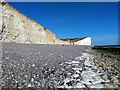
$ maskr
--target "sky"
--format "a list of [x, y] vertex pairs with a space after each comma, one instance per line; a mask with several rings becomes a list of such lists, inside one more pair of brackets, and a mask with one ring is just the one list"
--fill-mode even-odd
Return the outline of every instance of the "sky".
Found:
[[118, 44], [118, 3], [116, 2], [9, 2], [10, 6], [11, 5], [25, 15], [34, 20], [40, 24], [54, 33], [55, 33], [57, 38], [62, 38], [60, 39], [68, 38], [72, 38], [91, 37], [92, 39], [92, 45], [114, 45]]

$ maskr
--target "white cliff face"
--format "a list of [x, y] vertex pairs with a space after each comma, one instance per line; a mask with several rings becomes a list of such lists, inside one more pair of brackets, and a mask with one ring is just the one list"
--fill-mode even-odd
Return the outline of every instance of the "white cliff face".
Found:
[[2, 31], [2, 5], [0, 3], [0, 35]]
[[44, 44], [47, 44], [48, 42], [47, 38], [52, 38], [48, 40], [51, 40], [50, 44], [53, 43], [53, 42], [55, 38], [55, 34], [51, 33], [51, 32], [44, 29], [44, 27], [31, 20], [25, 16], [21, 14], [16, 10], [10, 6], [6, 3], [0, 3], [1, 7], [0, 9], [2, 10], [0, 10], [2, 14], [0, 14], [1, 16], [0, 17], [1, 23], [0, 21], [1, 27], [0, 41], [5, 42], [11, 42], [26, 43]]
[[91, 45], [91, 37], [87, 37], [82, 40], [78, 40], [80, 41], [75, 42], [75, 45]]
[[[0, 89], [2, 89], [2, 78], [1, 80], [2, 76], [2, 71], [3, 73], [2, 64], [2, 44], [0, 42]], [[0, 3], [0, 34], [2, 31], [2, 7]]]
[[[0, 15], [0, 42], [12, 42], [23, 43], [27, 43], [32, 44], [30, 43], [39, 44], [64, 44], [71, 45], [69, 41], [64, 41], [59, 39], [55, 37], [55, 34], [54, 34], [47, 29], [42, 26], [34, 21], [30, 19], [26, 16], [20, 13], [7, 3], [2, 1], [1, 0], [0, 7], [1, 5], [0, 9], [0, 13], [3, 13], [1, 14]], [[91, 38], [89, 37], [87, 38], [86, 38], [82, 40], [75, 42], [74, 46], [75, 45], [91, 45]]]

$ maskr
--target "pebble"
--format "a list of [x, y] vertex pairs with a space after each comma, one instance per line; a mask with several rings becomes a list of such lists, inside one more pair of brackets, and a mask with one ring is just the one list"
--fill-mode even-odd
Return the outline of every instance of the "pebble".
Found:
[[[36, 85], [38, 88], [42, 86], [45, 87], [50, 87], [55, 86], [53, 87], [72, 88], [100, 88], [109, 87], [111, 84], [111, 87], [116, 87], [116, 85], [119, 85], [118, 76], [117, 78], [119, 68], [115, 66], [117, 64], [115, 64], [113, 65], [110, 61], [110, 59], [113, 63], [115, 62], [111, 59], [110, 58], [108, 63], [107, 57], [103, 59], [104, 58], [100, 58], [100, 56], [95, 53], [95, 54], [92, 52], [86, 51], [79, 56], [80, 55], [77, 55], [72, 57], [70, 56], [74, 53], [71, 52], [67, 53], [65, 52], [60, 53], [62, 50], [65, 51], [63, 48], [58, 49], [59, 53], [58, 52], [53, 52], [51, 53], [46, 51], [48, 50], [52, 50], [51, 47], [47, 49], [46, 50], [43, 55], [42, 49], [44, 52], [44, 49], [40, 48], [38, 51], [42, 53], [35, 53], [38, 54], [42, 54], [40, 55], [35, 55], [35, 57], [34, 56], [33, 57], [34, 51], [28, 53], [33, 53], [33, 54], [29, 55], [31, 56], [27, 58], [26, 59], [27, 55], [26, 53], [26, 57], [23, 53], [23, 57], [19, 57], [19, 54], [16, 55], [18, 55], [16, 58], [11, 56], [9, 59], [13, 59], [8, 64], [4, 61], [5, 64], [4, 65], [7, 75], [4, 76], [6, 77], [5, 79], [11, 80], [13, 79], [11, 77], [13, 72], [14, 74], [13, 78], [17, 78], [18, 79], [17, 81], [19, 82], [25, 80], [25, 85], [28, 87], [32, 87], [32, 85]], [[19, 50], [14, 51], [14, 53], [18, 51], [20, 52], [21, 49]], [[76, 52], [77, 49], [74, 51], [74, 49], [70, 50], [75, 52]], [[46, 57], [46, 59], [42, 59], [41, 57]], [[35, 51], [39, 49], [37, 48], [33, 50]], [[51, 56], [49, 59], [47, 55], [49, 55]], [[31, 69], [31, 64], [33, 68], [34, 67], [36, 67]], [[20, 60], [17, 60], [17, 58], [20, 58]], [[65, 55], [63, 59], [63, 57], [64, 53]], [[112, 78], [109, 80], [110, 76]], [[33, 60], [33, 58], [36, 58], [36, 59]], [[8, 74], [9, 75], [11, 75], [9, 78]], [[20, 77], [23, 76], [23, 79]], [[31, 49], [29, 47], [29, 49], [28, 51]], [[79, 52], [77, 50], [77, 52], [76, 54]], [[8, 71], [10, 74], [7, 73]], [[20, 67], [23, 66], [23, 68]], [[113, 66], [115, 67], [113, 68], [112, 68]], [[19, 83], [18, 83], [19, 85], [21, 84]], [[31, 58], [32, 56], [32, 60]], [[94, 56], [94, 60], [93, 58]]]
[[79, 64], [79, 61], [72, 61], [73, 64]]
[[80, 76], [78, 74], [74, 74], [73, 77], [76, 78]]
[[35, 64], [32, 64], [32, 67], [35, 67]]
[[31, 87], [33, 85], [29, 84], [28, 85], [27, 87]]

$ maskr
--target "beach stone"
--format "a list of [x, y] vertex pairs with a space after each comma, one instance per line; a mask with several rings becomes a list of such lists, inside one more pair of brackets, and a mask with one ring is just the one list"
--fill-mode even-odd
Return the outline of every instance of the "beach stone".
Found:
[[[51, 87], [60, 88], [77, 88], [75, 87], [82, 88], [105, 88], [105, 87], [109, 88], [111, 84], [111, 88], [115, 88], [119, 86], [119, 78], [118, 73], [119, 75], [119, 69], [117, 65], [116, 64], [115, 60], [109, 59], [108, 57], [104, 58], [102, 58], [95, 52], [90, 49], [85, 50], [83, 46], [74, 46], [48, 45], [29, 45], [25, 44], [9, 43], [3, 43], [2, 51], [3, 55], [2, 63], [3, 67], [4, 78], [3, 79], [5, 82], [3, 84], [4, 87], [31, 87], [39, 88], [42, 87], [53, 88]], [[107, 61], [111, 62], [108, 60], [112, 60], [112, 66], [106, 66]], [[6, 84], [10, 81], [10, 85]], [[61, 54], [64, 57], [60, 57]], [[82, 58], [81, 57], [85, 59], [81, 60], [80, 59]], [[103, 63], [101, 65], [100, 61], [101, 62]], [[79, 57], [80, 58], [77, 58], [75, 57]]]
[[94, 84], [88, 87], [91, 88], [98, 88], [96, 89], [101, 88], [105, 88], [107, 87], [103, 84], [97, 83], [99, 84]]

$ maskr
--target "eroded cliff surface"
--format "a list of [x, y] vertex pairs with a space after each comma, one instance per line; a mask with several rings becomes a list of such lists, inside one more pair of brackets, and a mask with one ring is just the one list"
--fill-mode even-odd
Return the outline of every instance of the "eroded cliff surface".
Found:
[[87, 37], [81, 40], [81, 39], [77, 41], [74, 42], [73, 40], [72, 44], [70, 40], [65, 41], [55, 37], [57, 36], [49, 30], [45, 28], [44, 27], [33, 20], [32, 20], [26, 16], [22, 14], [11, 6], [6, 2], [3, 0], [1, 1], [0, 2], [0, 42], [12, 42], [23, 43], [27, 43], [32, 44], [30, 43], [37, 44], [60, 44], [77, 45], [91, 45], [91, 38], [87, 39]]
[[[43, 44], [53, 44], [57, 43], [56, 44], [61, 42], [63, 41], [61, 41], [58, 39], [56, 39], [55, 34], [54, 34], [47, 29], [42, 26], [36, 22], [30, 19], [26, 16], [22, 14], [7, 3], [5, 1], [1, 1], [0, 6], [1, 6], [0, 8], [1, 14], [0, 18], [1, 22], [0, 37], [0, 41], [3, 42], [9, 42], [26, 43]], [[65, 43], [67, 43], [66, 41]], [[63, 42], [64, 43], [64, 40]]]

